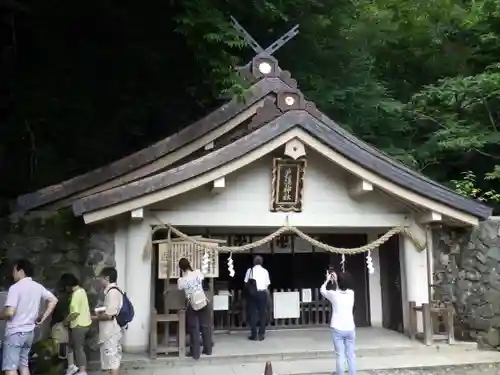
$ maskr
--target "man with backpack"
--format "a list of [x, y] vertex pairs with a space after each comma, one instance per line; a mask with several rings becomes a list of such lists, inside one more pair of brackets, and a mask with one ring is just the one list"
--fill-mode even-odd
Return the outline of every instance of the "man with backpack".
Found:
[[119, 371], [122, 357], [122, 349], [120, 341], [124, 330], [133, 318], [134, 314], [133, 306], [127, 297], [117, 285], [117, 272], [115, 268], [111, 267], [106, 267], [101, 272], [99, 278], [101, 283], [104, 288], [104, 296], [105, 294], [104, 306], [100, 309], [96, 309], [97, 315], [93, 318], [99, 321], [99, 331], [100, 357], [102, 370], [106, 370], [110, 371], [111, 375], [119, 375]]

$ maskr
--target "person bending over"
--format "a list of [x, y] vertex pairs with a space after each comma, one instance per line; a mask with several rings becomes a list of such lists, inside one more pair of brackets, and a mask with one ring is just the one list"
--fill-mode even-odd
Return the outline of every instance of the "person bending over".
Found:
[[208, 300], [203, 289], [203, 283], [204, 276], [202, 272], [197, 269], [193, 270], [188, 259], [182, 257], [178, 264], [182, 273], [182, 277], [178, 279], [178, 286], [179, 290], [183, 290], [188, 301], [186, 313], [187, 326], [190, 337], [190, 353], [193, 359], [200, 359], [200, 329], [203, 345], [203, 354], [212, 355], [212, 332], [210, 320], [210, 310], [208, 304]]

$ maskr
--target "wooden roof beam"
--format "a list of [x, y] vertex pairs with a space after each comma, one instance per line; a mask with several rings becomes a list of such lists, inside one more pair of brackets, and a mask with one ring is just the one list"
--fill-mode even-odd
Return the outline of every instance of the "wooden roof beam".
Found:
[[439, 213], [434, 211], [428, 211], [423, 214], [418, 218], [418, 222], [422, 224], [426, 224], [442, 222], [443, 219], [442, 214]]
[[363, 180], [358, 180], [354, 185], [349, 188], [349, 194], [352, 198], [356, 198], [371, 192], [374, 190], [373, 186], [370, 182]]
[[226, 185], [226, 181], [224, 176], [213, 181], [211, 185], [211, 192], [214, 194], [218, 194], [222, 192], [225, 189]]
[[135, 209], [131, 211], [130, 212], [132, 221], [133, 220], [135, 220], [139, 221], [144, 219], [144, 208], [142, 207], [140, 208]]

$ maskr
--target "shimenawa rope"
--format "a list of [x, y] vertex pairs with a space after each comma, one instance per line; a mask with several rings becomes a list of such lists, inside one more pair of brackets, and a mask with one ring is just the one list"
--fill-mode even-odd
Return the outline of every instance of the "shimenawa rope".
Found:
[[[331, 246], [323, 243], [306, 234], [299, 229], [293, 226], [287, 224], [274, 232], [256, 241], [240, 246], [218, 246], [217, 250], [221, 252], [242, 252], [250, 250], [266, 244], [285, 233], [293, 233], [314, 246], [328, 252], [347, 255], [353, 255], [371, 251], [376, 249], [388, 241], [393, 236], [401, 233], [409, 237], [412, 241], [416, 242], [413, 237], [409, 229], [404, 225], [393, 228], [371, 243], [355, 248], [343, 248]], [[169, 230], [183, 240], [191, 243], [203, 248], [207, 248], [206, 244], [195, 239], [185, 234], [169, 224], [161, 224], [161, 227]], [[159, 229], [157, 226], [155, 229]]]

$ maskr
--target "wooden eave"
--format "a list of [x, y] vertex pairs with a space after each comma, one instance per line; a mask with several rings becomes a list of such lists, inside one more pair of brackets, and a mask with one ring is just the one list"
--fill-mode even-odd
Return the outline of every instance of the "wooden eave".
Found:
[[332, 120], [317, 110], [313, 104], [304, 100], [301, 92], [287, 89], [286, 95], [295, 94], [299, 99], [294, 107], [284, 111], [281, 102], [279, 94], [275, 105], [268, 104], [261, 108], [256, 116], [265, 123], [256, 128], [253, 132], [226, 146], [200, 158], [173, 169], [97, 194], [73, 202], [73, 210], [76, 215], [80, 215], [112, 206], [171, 187], [221, 167], [261, 147], [274, 139], [296, 127], [301, 129], [330, 148], [356, 164], [393, 183], [428, 199], [480, 219], [486, 219], [493, 213], [491, 208], [478, 202], [464, 197], [416, 172], [389, 157], [373, 147], [369, 146], [344, 130]]
[[206, 116], [178, 132], [160, 141], [153, 145], [105, 166], [67, 180], [63, 182], [43, 188], [37, 191], [20, 196], [11, 205], [11, 211], [16, 212], [24, 212], [46, 206], [58, 201], [66, 199], [112, 180], [121, 179], [115, 185], [122, 185], [144, 177], [140, 175], [133, 178], [127, 178], [127, 174], [148, 164], [187, 145], [221, 126], [267, 96], [296, 87], [296, 82], [290, 76], [288, 72], [282, 71], [279, 77], [266, 77], [255, 82], [244, 94], [244, 98], [235, 98]]

